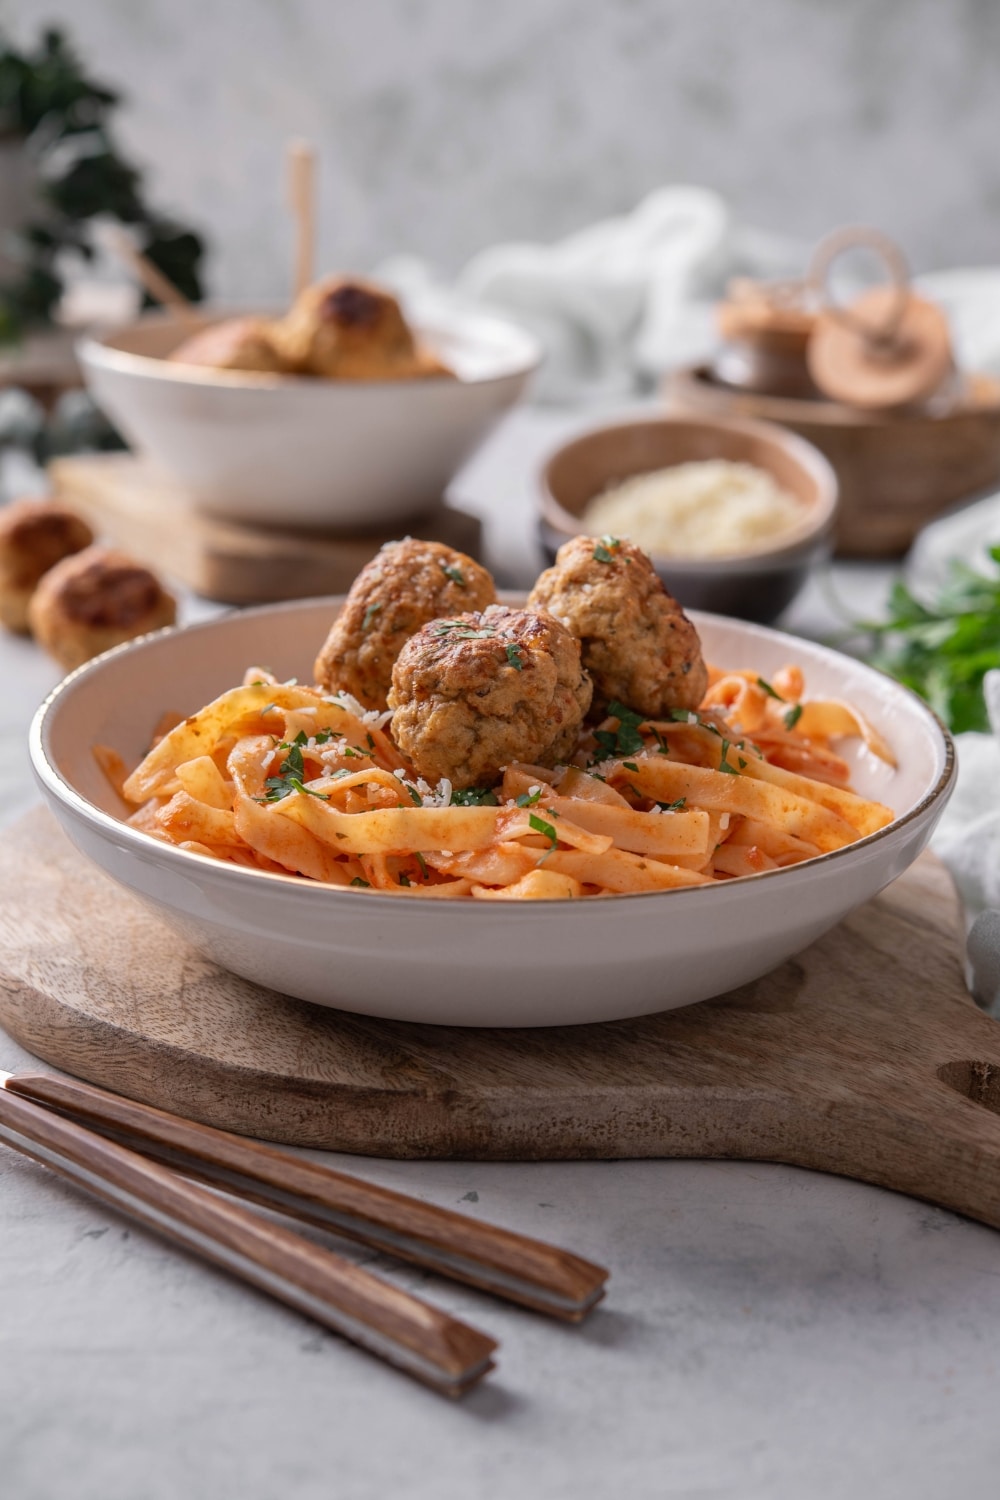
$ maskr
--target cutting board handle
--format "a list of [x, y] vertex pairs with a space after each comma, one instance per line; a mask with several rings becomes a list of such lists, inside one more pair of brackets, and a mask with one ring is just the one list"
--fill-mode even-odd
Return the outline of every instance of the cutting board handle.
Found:
[[1000, 1024], [970, 1004], [961, 1002], [948, 1005], [932, 1026], [916, 1017], [909, 1033], [902, 1021], [897, 1054], [887, 1049], [879, 1059], [859, 1048], [848, 1087], [824, 1105], [816, 1099], [801, 1115], [802, 1142], [811, 1137], [816, 1159], [808, 1161], [798, 1154], [799, 1163], [836, 1171], [936, 1203], [1000, 1229]]

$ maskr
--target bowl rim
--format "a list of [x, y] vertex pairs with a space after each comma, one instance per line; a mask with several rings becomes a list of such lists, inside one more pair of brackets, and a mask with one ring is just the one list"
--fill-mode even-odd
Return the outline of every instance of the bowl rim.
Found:
[[[418, 332], [442, 332], [474, 324], [492, 326], [515, 336], [522, 346], [520, 354], [514, 353], [501, 373], [469, 378], [436, 375], [422, 376], [418, 379], [393, 379], [351, 380], [258, 371], [233, 371], [170, 363], [168, 359], [115, 348], [111, 341], [137, 328], [149, 328], [178, 322], [170, 312], [153, 311], [104, 334], [85, 334], [75, 341], [75, 353], [84, 369], [100, 369], [133, 378], [214, 389], [241, 390], [380, 391], [419, 388], [452, 390], [465, 387], [482, 388], [528, 377], [541, 365], [545, 351], [539, 339], [522, 325], [497, 315], [491, 310], [464, 309], [411, 320]], [[220, 316], [205, 319], [205, 328], [228, 318], [254, 315], [254, 309], [218, 308]]]
[[[178, 870], [200, 871], [205, 878], [256, 882], [264, 892], [268, 886], [300, 891], [304, 902], [345, 898], [362, 903], [372, 912], [386, 910], [386, 894], [333, 887], [293, 874], [250, 869], [213, 860], [170, 843], [158, 841], [95, 805], [63, 779], [46, 751], [52, 719], [64, 697], [123, 654], [173, 636], [209, 633], [235, 620], [324, 605], [338, 606], [345, 596], [316, 596], [305, 600], [281, 601], [247, 610], [233, 609], [206, 621], [164, 627], [110, 649], [69, 673], [45, 698], [31, 720], [28, 742], [32, 770], [45, 793], [105, 836], [112, 835], [139, 856], [155, 853], [169, 864], [179, 861]], [[804, 641], [809, 649], [832, 661], [844, 659], [890, 683], [895, 691], [912, 700], [938, 738], [944, 764], [933, 786], [912, 806], [881, 829], [854, 842], [797, 864], [724, 881], [725, 890], [785, 877], [788, 882], [803, 870], [814, 871], [859, 854], [899, 832], [922, 816], [939, 798], [950, 796], [957, 775], [957, 756], [952, 736], [940, 718], [917, 694], [882, 671], [819, 643]], [[470, 920], [469, 913], [492, 907], [510, 908], [525, 916], [535, 909], [540, 917], [557, 910], [589, 912], [593, 902], [546, 899], [514, 903], [453, 900], [421, 903], [423, 909], [438, 910], [440, 923], [461, 912], [460, 921]], [[686, 909], [696, 902], [719, 897], [718, 884], [650, 892], [609, 894], [600, 901], [661, 904], [666, 896]], [[801, 639], [765, 626], [703, 611], [691, 611], [694, 622], [717, 622], [756, 634], [764, 634], [796, 645]]]
[[[710, 412], [692, 404], [700, 398], [750, 400], [761, 410], [759, 417], [746, 419], [776, 424], [794, 424], [797, 429], [811, 429], [819, 436], [828, 437], [846, 429], [895, 433], [904, 440], [915, 430], [956, 425], [971, 419], [995, 421], [1000, 409], [1000, 398], [978, 404], [967, 404], [960, 400], [940, 410], [903, 407], [889, 412], [852, 407], [831, 400], [773, 394], [731, 387], [713, 378], [711, 365], [703, 362], [678, 367], [667, 373], [662, 390], [672, 414], [683, 417], [711, 416]], [[969, 377], [991, 373], [979, 369], [966, 372]]]
[[799, 523], [783, 543], [723, 556], [681, 556], [649, 552], [654, 564], [679, 574], [711, 572], [721, 574], [738, 573], [749, 564], [790, 562], [811, 551], [833, 534], [839, 503], [839, 486], [836, 473], [828, 459], [811, 442], [773, 422], [759, 419], [666, 413], [604, 424], [580, 431], [548, 452], [537, 472], [539, 510], [552, 529], [567, 540], [590, 533], [581, 530], [581, 519], [567, 510], [557, 498], [551, 484], [552, 467], [568, 452], [596, 438], [644, 429], [691, 427], [755, 437], [785, 451], [814, 480], [818, 496], [811, 507], [812, 515]]

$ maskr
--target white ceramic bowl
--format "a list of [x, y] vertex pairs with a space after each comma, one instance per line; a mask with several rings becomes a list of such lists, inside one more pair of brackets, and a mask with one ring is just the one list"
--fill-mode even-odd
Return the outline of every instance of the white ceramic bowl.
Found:
[[105, 339], [83, 339], [77, 351], [90, 393], [130, 444], [186, 488], [199, 511], [252, 523], [369, 530], [424, 513], [439, 503], [449, 481], [501, 416], [518, 399], [541, 356], [538, 342], [519, 328], [486, 314], [467, 313], [421, 325], [421, 334], [460, 378], [356, 382], [203, 370], [167, 362], [164, 357], [182, 340], [176, 322], [156, 313]]
[[479, 1026], [539, 1026], [623, 1018], [689, 1004], [755, 979], [808, 945], [906, 869], [924, 847], [950, 793], [954, 774], [953, 746], [936, 718], [914, 695], [875, 671], [827, 649], [757, 626], [710, 616], [695, 616], [708, 658], [723, 665], [754, 668], [766, 677], [791, 660], [804, 666], [809, 695], [849, 698], [883, 731], [901, 760], [894, 774], [855, 746], [854, 785], [894, 808], [896, 819], [876, 835], [800, 866], [713, 886], [642, 895], [533, 903], [425, 902], [326, 887], [300, 878], [239, 869], [154, 840], [120, 823], [114, 797], [92, 759], [91, 744], [110, 744], [132, 764], [144, 753], [152, 727], [165, 708], [190, 713], [239, 680], [248, 665], [265, 664], [282, 677], [308, 678], [314, 654], [336, 609], [330, 600], [297, 602], [247, 611], [186, 629], [161, 632], [102, 656], [65, 679], [38, 712], [31, 731], [31, 759], [43, 792], [71, 839], [106, 872], [151, 906], [202, 953], [242, 976], [315, 1003], [410, 1021]]

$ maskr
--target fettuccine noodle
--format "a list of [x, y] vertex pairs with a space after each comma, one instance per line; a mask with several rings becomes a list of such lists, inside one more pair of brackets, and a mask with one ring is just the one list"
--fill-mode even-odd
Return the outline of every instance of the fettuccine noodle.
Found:
[[349, 696], [278, 681], [259, 669], [190, 718], [167, 725], [141, 763], [128, 775], [115, 752], [98, 746], [98, 760], [132, 811], [127, 821], [148, 834], [211, 858], [253, 869], [291, 873], [343, 889], [372, 890], [405, 898], [498, 900], [583, 897], [688, 888], [790, 866], [843, 847], [887, 825], [892, 811], [849, 790], [847, 765], [830, 743], [841, 736], [860, 737], [873, 754], [894, 765], [891, 751], [873, 727], [847, 702], [805, 700], [802, 671], [789, 665], [767, 682], [752, 672], [712, 671], [700, 710], [651, 721], [613, 704], [605, 722], [582, 734], [571, 763], [551, 769], [519, 763], [508, 764], [498, 787], [455, 793], [447, 780], [431, 788], [405, 763], [386, 728], [387, 714], [367, 713]]

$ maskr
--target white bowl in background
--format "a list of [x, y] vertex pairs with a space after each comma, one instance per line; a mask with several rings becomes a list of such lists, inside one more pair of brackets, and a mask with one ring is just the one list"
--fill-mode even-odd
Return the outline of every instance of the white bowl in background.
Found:
[[347, 381], [202, 369], [169, 362], [165, 358], [186, 334], [174, 319], [155, 313], [107, 337], [82, 339], [77, 352], [90, 394], [131, 445], [187, 490], [197, 510], [249, 523], [369, 530], [425, 513], [439, 503], [450, 480], [506, 410], [518, 400], [542, 353], [533, 336], [493, 315], [465, 312], [420, 324], [420, 335], [460, 377], [385, 381]]
[[68, 677], [39, 709], [30, 732], [33, 768], [50, 806], [76, 846], [159, 914], [203, 954], [246, 978], [314, 1003], [414, 1022], [501, 1027], [556, 1025], [617, 1019], [688, 1005], [758, 978], [811, 943], [905, 870], [924, 847], [953, 788], [954, 747], [938, 720], [916, 696], [878, 672], [828, 649], [748, 623], [695, 614], [707, 657], [717, 664], [752, 668], [767, 677], [789, 661], [804, 667], [808, 696], [846, 698], [867, 715], [893, 745], [900, 763], [894, 773], [851, 741], [846, 746], [857, 791], [891, 805], [897, 817], [880, 832], [799, 866], [713, 885], [649, 894], [517, 903], [421, 901], [325, 886], [297, 877], [241, 869], [153, 839], [121, 823], [121, 809], [90, 754], [93, 743], [110, 744], [132, 765], [145, 753], [151, 730], [165, 708], [189, 714], [240, 680], [246, 667], [264, 663], [280, 676], [310, 680], [312, 660], [335, 612], [338, 601], [313, 599], [255, 609], [184, 629], [163, 631], [105, 654]]

